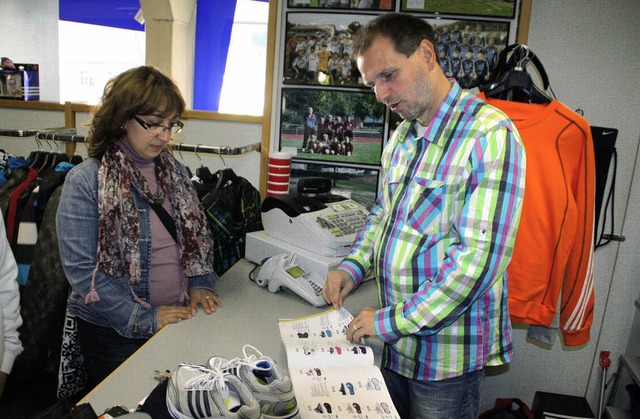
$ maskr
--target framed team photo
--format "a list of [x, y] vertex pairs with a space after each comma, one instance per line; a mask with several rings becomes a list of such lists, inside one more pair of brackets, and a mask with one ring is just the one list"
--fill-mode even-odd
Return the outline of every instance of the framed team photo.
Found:
[[333, 162], [337, 164], [351, 164], [379, 166], [383, 142], [386, 110], [384, 105], [378, 102], [372, 92], [363, 92], [316, 89], [287, 88], [282, 90], [280, 120], [280, 147], [295, 151], [294, 160]]
[[379, 169], [370, 168], [344, 167], [319, 163], [314, 163], [292, 162], [290, 180], [290, 194], [297, 190], [297, 182], [300, 178], [319, 177], [331, 179], [332, 187], [330, 193], [343, 196], [351, 199], [370, 210], [375, 201], [378, 191], [379, 173]]
[[421, 12], [435, 14], [478, 16], [505, 18], [511, 19], [515, 17], [516, 7], [516, 0], [466, 0], [462, 1], [440, 0], [401, 0], [401, 12]]
[[395, 10], [395, 4], [396, 0], [288, 0], [287, 4], [289, 8], [303, 8], [326, 9], [334, 9], [338, 10], [351, 9], [365, 11], [365, 10], [378, 11], [388, 11]]
[[288, 12], [286, 18], [286, 24], [284, 48], [284, 61], [282, 78], [283, 84], [332, 86], [341, 87], [354, 87], [363, 86], [360, 75], [355, 62], [351, 56], [352, 38], [364, 24], [376, 17], [375, 15], [368, 15]]
[[441, 68], [447, 77], [455, 78], [463, 89], [469, 89], [483, 85], [487, 83], [496, 66], [500, 52], [509, 45], [510, 23], [506, 22], [457, 19], [427, 19], [426, 21], [432, 25], [434, 30], [435, 46]]

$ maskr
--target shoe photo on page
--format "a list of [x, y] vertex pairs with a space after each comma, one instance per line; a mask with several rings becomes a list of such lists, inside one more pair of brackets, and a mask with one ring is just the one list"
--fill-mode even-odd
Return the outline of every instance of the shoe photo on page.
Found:
[[285, 419], [292, 418], [298, 414], [298, 407], [290, 378], [286, 375], [275, 361], [270, 357], [264, 355], [256, 348], [248, 344], [243, 347], [243, 358], [237, 358], [229, 360], [214, 356], [209, 360], [208, 365], [220, 365], [220, 370], [238, 377], [249, 389], [252, 395], [259, 403], [264, 418], [271, 419]]
[[166, 405], [171, 417], [178, 419], [228, 418], [245, 419], [258, 419], [262, 418], [259, 404], [250, 391], [236, 376], [224, 373], [220, 370], [208, 368], [204, 366], [182, 363], [172, 373], [167, 387], [166, 398]]

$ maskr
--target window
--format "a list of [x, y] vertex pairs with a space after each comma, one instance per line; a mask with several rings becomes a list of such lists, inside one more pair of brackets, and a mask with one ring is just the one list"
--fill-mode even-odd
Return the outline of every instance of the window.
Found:
[[[265, 91], [266, 45], [269, 3], [265, 0], [199, 0], [197, 6], [193, 104], [194, 109], [244, 115], [262, 115]], [[92, 0], [59, 0], [60, 9], [59, 22], [59, 53], [60, 101], [94, 104], [99, 101], [105, 84], [109, 79], [125, 70], [145, 63], [145, 39], [144, 26], [135, 21], [134, 17], [139, 8], [139, 0], [119, 0], [112, 2], [96, 2]]]
[[129, 68], [144, 65], [145, 59], [145, 32], [125, 29], [60, 20], [59, 25], [59, 66], [60, 102], [68, 102], [95, 104], [100, 100], [105, 84], [114, 76]]
[[222, 113], [253, 115], [262, 116], [265, 93], [266, 50], [268, 15], [269, 6], [267, 2], [247, 0], [239, 0], [236, 8], [221, 92], [218, 111]]

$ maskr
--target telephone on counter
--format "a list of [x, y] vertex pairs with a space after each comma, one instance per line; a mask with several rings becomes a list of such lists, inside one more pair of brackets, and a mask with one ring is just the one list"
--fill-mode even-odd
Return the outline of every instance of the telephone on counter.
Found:
[[292, 195], [276, 197], [266, 197], [262, 204], [262, 223], [267, 234], [273, 237], [323, 256], [336, 257], [346, 256], [357, 232], [364, 227], [366, 218], [369, 212], [365, 207], [350, 199], [337, 195], [311, 197], [302, 195]]
[[268, 290], [274, 293], [284, 288], [288, 289], [294, 292], [316, 307], [321, 307], [327, 305], [321, 294], [322, 289], [325, 283], [325, 278], [314, 272], [308, 272], [295, 263], [297, 255], [293, 253], [288, 254], [284, 253], [267, 259], [262, 264], [254, 280], [259, 285], [263, 287], [267, 286]]

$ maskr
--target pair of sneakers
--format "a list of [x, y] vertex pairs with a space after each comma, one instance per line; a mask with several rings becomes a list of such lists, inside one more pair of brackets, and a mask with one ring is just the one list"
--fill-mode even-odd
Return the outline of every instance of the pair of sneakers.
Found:
[[273, 359], [264, 355], [251, 345], [244, 345], [243, 350], [244, 358], [227, 359], [214, 356], [203, 366], [182, 363], [171, 375], [166, 397], [168, 410], [174, 418], [182, 419], [197, 418], [284, 419], [292, 418], [298, 414], [298, 409], [290, 378], [284, 373]]

